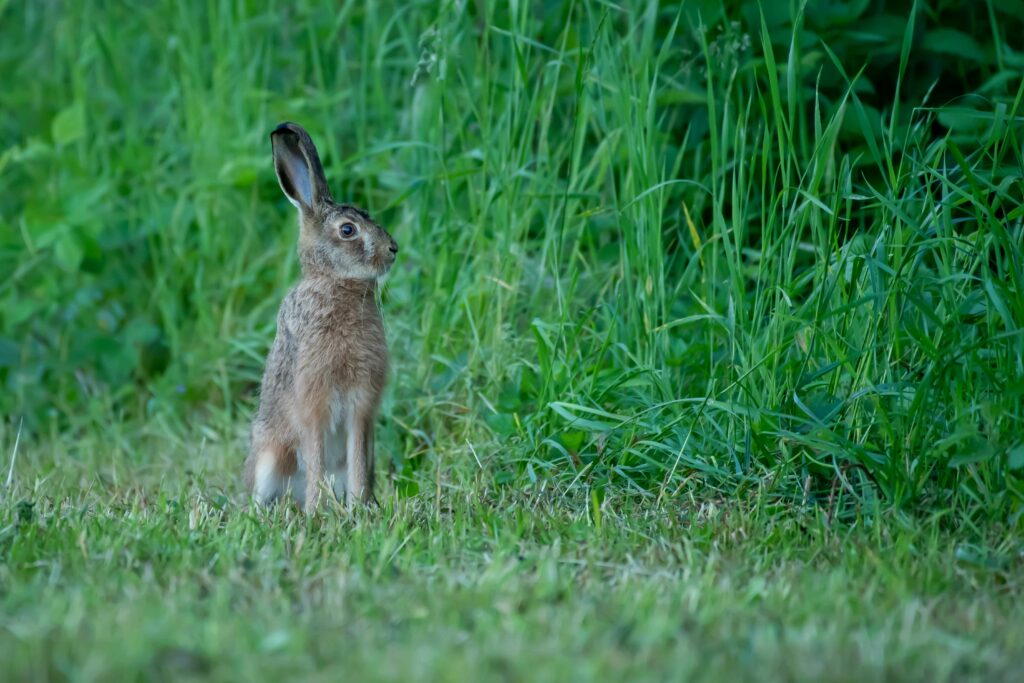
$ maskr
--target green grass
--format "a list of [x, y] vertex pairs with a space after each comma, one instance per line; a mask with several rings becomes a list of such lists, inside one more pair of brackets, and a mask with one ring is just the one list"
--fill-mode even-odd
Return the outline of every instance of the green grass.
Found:
[[89, 492], [4, 510], [3, 618], [0, 622], [0, 651], [5, 652], [4, 680], [177, 680], [186, 675], [235, 680], [359, 678], [373, 680], [550, 680], [1011, 681], [1017, 679], [1024, 635], [1018, 538], [987, 538], [990, 550], [957, 543], [933, 524], [910, 529], [887, 523], [832, 530], [821, 516], [786, 515], [737, 500], [652, 508], [631, 501], [606, 499], [598, 519], [583, 501], [482, 486], [443, 491], [439, 497], [386, 502], [378, 513], [306, 518], [294, 509], [256, 515], [208, 497], [208, 486], [201, 478], [154, 495], [142, 487], [93, 486]]
[[[1021, 652], [1021, 514], [1024, 510], [1024, 57], [1014, 42], [1024, 29], [1014, 2], [873, 4], [712, 2], [363, 3], [151, 2], [0, 3], [0, 186], [0, 678], [94, 680], [183, 674], [252, 680], [298, 671], [324, 678], [596, 678], [1011, 680]], [[400, 260], [381, 297], [395, 368], [376, 431], [383, 510], [307, 520], [289, 511], [247, 512], [238, 479], [259, 379], [281, 298], [298, 276], [295, 217], [272, 176], [268, 132], [281, 119], [301, 122], [317, 141], [335, 194], [366, 207], [401, 243]]]

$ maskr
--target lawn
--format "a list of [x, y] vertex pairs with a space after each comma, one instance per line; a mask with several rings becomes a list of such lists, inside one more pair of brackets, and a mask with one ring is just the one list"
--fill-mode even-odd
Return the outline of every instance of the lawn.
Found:
[[746, 500], [652, 506], [627, 500], [606, 499], [599, 516], [589, 514], [586, 502], [556, 494], [467, 485], [349, 515], [340, 510], [310, 520], [294, 509], [261, 514], [209, 499], [207, 482], [197, 480], [158, 494], [97, 484], [88, 492], [4, 508], [3, 626], [0, 643], [7, 680], [108, 680], [205, 678], [239, 680], [543, 680], [1016, 681], [1024, 646], [1019, 540], [990, 536], [969, 544], [926, 523], [912, 528], [890, 520], [832, 528], [822, 516], [782, 513]]
[[[861, 3], [651, 2], [266, 2], [0, 2], [0, 325], [0, 680], [501, 680], [1016, 681], [1024, 649], [1024, 91], [1024, 12], [1016, 0]], [[346, 511], [332, 504], [310, 518], [289, 506], [252, 508], [239, 482], [258, 386], [282, 298], [299, 277], [296, 216], [274, 179], [268, 134], [280, 120], [299, 121], [316, 139], [335, 196], [367, 208], [402, 247], [379, 298], [392, 355], [391, 378], [376, 426], [379, 508]]]

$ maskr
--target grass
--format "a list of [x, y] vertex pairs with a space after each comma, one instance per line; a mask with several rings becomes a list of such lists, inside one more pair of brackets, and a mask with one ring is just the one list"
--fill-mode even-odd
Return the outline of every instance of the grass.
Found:
[[354, 677], [372, 680], [774, 680], [1015, 681], [1023, 641], [1019, 538], [985, 538], [987, 550], [958, 541], [932, 524], [909, 528], [888, 521], [834, 529], [819, 515], [787, 515], [741, 500], [652, 508], [629, 499], [606, 499], [598, 517], [584, 500], [559, 500], [557, 494], [465, 486], [429, 497], [387, 501], [377, 513], [306, 518], [295, 510], [244, 511], [209, 493], [211, 484], [199, 478], [170, 487], [95, 485], [88, 490], [3, 509], [4, 586], [0, 649], [6, 653], [4, 680], [111, 680], [205, 678], [220, 680], [279, 680], [281, 676], [320, 680]]
[[[866, 8], [738, 3], [341, 3], [0, 3], [0, 66], [6, 78], [0, 146], [0, 447], [13, 478], [0, 492], [0, 642], [5, 678], [90, 680], [186, 676], [256, 680], [294, 673], [331, 678], [672, 678], [810, 680], [1010, 680], [1019, 654], [1024, 450], [1024, 281], [1024, 65], [1012, 43], [1020, 17], [997, 2], [958, 7], [908, 3], [905, 22]], [[283, 119], [300, 121], [315, 137], [337, 196], [366, 207], [401, 243], [400, 261], [381, 296], [395, 369], [377, 429], [383, 510], [306, 519], [288, 510], [248, 511], [237, 481], [259, 378], [282, 295], [297, 278], [294, 215], [272, 177], [267, 132]]]

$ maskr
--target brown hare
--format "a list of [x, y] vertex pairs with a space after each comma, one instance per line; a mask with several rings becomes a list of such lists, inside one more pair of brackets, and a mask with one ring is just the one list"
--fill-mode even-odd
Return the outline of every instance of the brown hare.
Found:
[[245, 469], [246, 486], [257, 503], [269, 503], [289, 490], [308, 513], [316, 510], [322, 486], [331, 486], [336, 496], [350, 505], [374, 500], [374, 421], [388, 373], [388, 351], [376, 295], [377, 279], [389, 271], [399, 249], [394, 239], [362, 210], [352, 205], [334, 203], [316, 148], [304, 128], [293, 123], [281, 123], [271, 134], [274, 166], [282, 191], [299, 212], [298, 254], [302, 273], [301, 281], [286, 295], [279, 310], [277, 333], [266, 362], [258, 412], [252, 425], [251, 446]]

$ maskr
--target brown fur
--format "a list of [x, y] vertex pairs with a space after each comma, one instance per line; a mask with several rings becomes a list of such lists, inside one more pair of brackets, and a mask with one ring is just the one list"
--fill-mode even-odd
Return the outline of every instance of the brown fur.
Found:
[[[271, 134], [276, 172], [283, 191], [300, 210], [299, 256], [303, 278], [284, 298], [278, 316], [278, 331], [267, 360], [245, 473], [247, 488], [261, 504], [280, 496], [285, 482], [299, 470], [299, 457], [306, 470], [304, 495], [306, 511], [315, 510], [326, 471], [326, 439], [344, 437], [345, 447], [340, 465], [346, 472], [345, 492], [348, 504], [373, 500], [373, 424], [389, 369], [386, 339], [376, 297], [376, 279], [386, 273], [394, 262], [398, 244], [363, 210], [332, 201], [315, 147], [306, 132], [296, 124], [284, 123]], [[355, 229], [354, 237], [342, 234], [346, 224]]]

